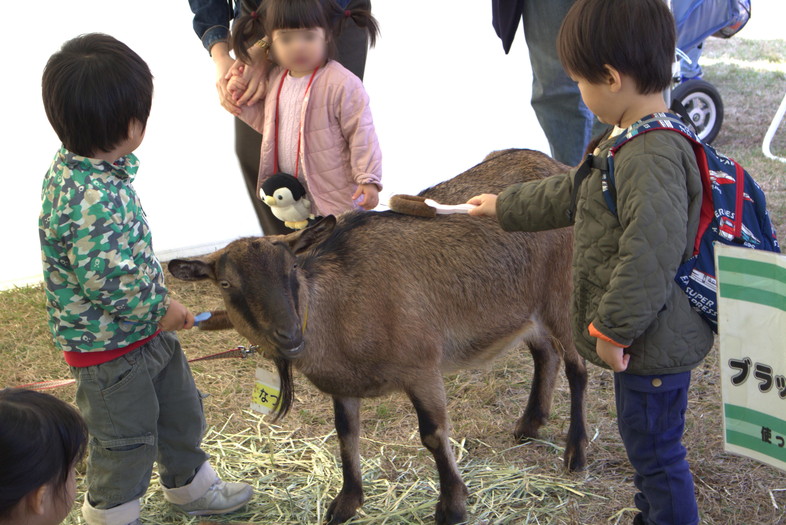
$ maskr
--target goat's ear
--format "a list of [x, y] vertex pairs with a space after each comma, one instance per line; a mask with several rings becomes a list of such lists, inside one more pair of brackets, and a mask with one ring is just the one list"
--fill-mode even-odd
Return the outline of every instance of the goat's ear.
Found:
[[336, 218], [332, 215], [328, 215], [320, 219], [310, 226], [298, 233], [289, 235], [287, 239], [293, 252], [297, 255], [314, 245], [318, 244], [327, 238], [332, 232], [336, 225]]
[[195, 281], [207, 279], [215, 279], [215, 277], [212, 265], [201, 260], [193, 259], [189, 260], [185, 259], [174, 259], [168, 262], [168, 268], [174, 277], [182, 280], [191, 281]]

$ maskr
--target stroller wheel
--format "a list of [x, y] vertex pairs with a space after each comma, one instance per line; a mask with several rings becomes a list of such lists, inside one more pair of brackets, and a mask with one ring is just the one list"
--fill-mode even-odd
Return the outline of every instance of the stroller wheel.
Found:
[[672, 99], [680, 101], [685, 108], [700, 139], [707, 143], [711, 143], [719, 133], [723, 120], [723, 104], [720, 94], [712, 84], [700, 79], [692, 79], [684, 82], [675, 87], [672, 92]]

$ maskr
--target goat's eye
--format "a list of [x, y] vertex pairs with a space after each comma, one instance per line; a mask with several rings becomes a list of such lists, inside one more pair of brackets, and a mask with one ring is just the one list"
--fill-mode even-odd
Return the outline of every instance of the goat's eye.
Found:
[[230, 288], [231, 285], [230, 284], [227, 280], [221, 280], [220, 282], [219, 280], [219, 285], [223, 288]]

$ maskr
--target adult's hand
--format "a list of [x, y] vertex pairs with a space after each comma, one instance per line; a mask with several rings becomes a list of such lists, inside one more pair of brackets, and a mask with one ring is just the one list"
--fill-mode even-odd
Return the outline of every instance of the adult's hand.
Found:
[[216, 87], [219, 97], [219, 101], [222, 107], [235, 116], [239, 116], [241, 111], [240, 106], [227, 88], [229, 78], [228, 73], [233, 66], [235, 61], [229, 53], [228, 44], [225, 42], [218, 42], [211, 47], [211, 53], [216, 69]]
[[240, 106], [245, 105], [252, 106], [264, 98], [267, 86], [266, 80], [268, 71], [271, 64], [268, 60], [265, 51], [262, 47], [254, 45], [248, 51], [250, 59], [250, 63], [246, 63], [238, 59], [234, 62], [225, 75], [225, 80], [229, 80], [234, 77], [242, 79], [246, 87], [243, 91], [235, 89], [232, 93], [234, 103]]

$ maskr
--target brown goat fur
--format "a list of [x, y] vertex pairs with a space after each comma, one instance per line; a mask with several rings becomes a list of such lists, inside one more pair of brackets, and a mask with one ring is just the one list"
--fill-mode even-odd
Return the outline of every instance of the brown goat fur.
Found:
[[[440, 494], [436, 515], [438, 525], [466, 521], [466, 488], [458, 472], [449, 442], [443, 372], [485, 363], [502, 352], [526, 342], [534, 360], [534, 377], [527, 406], [513, 433], [518, 440], [535, 437], [549, 414], [558, 367], [563, 359], [571, 393], [571, 418], [564, 458], [567, 469], [583, 469], [587, 442], [583, 397], [587, 379], [585, 365], [573, 346], [569, 317], [572, 229], [530, 233], [505, 233], [494, 220], [452, 215], [423, 218], [387, 212], [351, 212], [326, 218], [303, 231], [284, 236], [241, 239], [202, 259], [171, 261], [169, 267], [174, 276], [185, 280], [212, 279], [220, 289], [231, 324], [254, 344], [277, 350], [276, 365], [290, 388], [280, 407], [284, 413], [291, 402], [290, 365], [305, 375], [317, 388], [333, 397], [345, 484], [326, 514], [330, 523], [340, 523], [352, 517], [363, 501], [358, 448], [360, 399], [404, 390], [417, 410], [422, 442], [434, 455], [440, 480]], [[538, 179], [567, 168], [542, 154], [527, 150], [496, 151], [486, 161], [420, 194], [444, 203], [461, 203], [480, 193], [498, 193], [510, 184]]]

